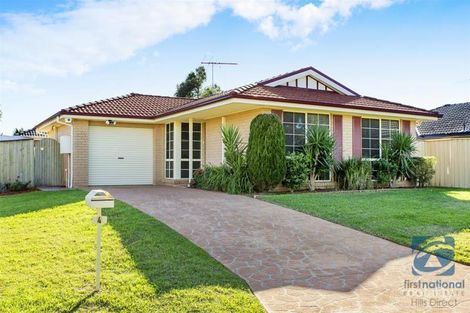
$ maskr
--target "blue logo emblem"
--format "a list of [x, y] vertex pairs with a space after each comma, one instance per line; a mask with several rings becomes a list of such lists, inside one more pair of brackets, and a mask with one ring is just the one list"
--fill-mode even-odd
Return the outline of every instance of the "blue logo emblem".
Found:
[[[413, 249], [414, 259], [412, 269], [413, 275], [418, 276], [431, 273], [437, 276], [452, 276], [455, 272], [455, 264], [451, 261], [454, 257], [454, 249], [455, 245], [454, 238], [449, 236], [444, 236], [443, 240], [430, 240], [434, 237], [428, 236], [417, 236], [412, 238], [411, 248]], [[419, 250], [428, 250], [428, 249], [437, 255], [433, 255]]]

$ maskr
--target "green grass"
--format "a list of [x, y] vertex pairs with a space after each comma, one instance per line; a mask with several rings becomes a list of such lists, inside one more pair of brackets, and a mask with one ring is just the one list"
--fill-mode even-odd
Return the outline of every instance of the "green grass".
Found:
[[[381, 192], [338, 192], [308, 193], [273, 195], [261, 195], [261, 199], [306, 213], [336, 223], [350, 227], [410, 247], [412, 236], [432, 236], [438, 238], [444, 235], [450, 235], [454, 237], [455, 243], [455, 251], [454, 260], [466, 264], [470, 264], [470, 189], [428, 188], [426, 189], [415, 189], [389, 190]], [[434, 250], [425, 250], [432, 253]]]
[[83, 201], [85, 193], [79, 190], [55, 192], [36, 192], [0, 197], [0, 312], [223, 312], [265, 312], [262, 307], [243, 280], [228, 270], [202, 250], [177, 233], [155, 219], [124, 203], [117, 201], [116, 208], [103, 210], [108, 217], [108, 223], [103, 228], [102, 259], [102, 291], [93, 294], [95, 273], [95, 245], [96, 227], [91, 220], [96, 211], [87, 207]]

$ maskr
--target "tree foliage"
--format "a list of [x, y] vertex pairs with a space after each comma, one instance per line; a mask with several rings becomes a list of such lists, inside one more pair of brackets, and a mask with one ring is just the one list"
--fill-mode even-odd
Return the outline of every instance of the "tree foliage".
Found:
[[204, 66], [199, 66], [196, 70], [191, 72], [187, 75], [186, 80], [177, 85], [176, 89], [175, 96], [179, 97], [192, 98], [197, 98], [201, 96], [202, 86], [206, 79], [206, 72]]
[[309, 163], [308, 157], [304, 153], [300, 152], [295, 152], [286, 156], [286, 166], [287, 168], [285, 177], [283, 181], [283, 185], [287, 187], [292, 192], [300, 188], [305, 186], [308, 180], [310, 172]]
[[248, 171], [256, 191], [265, 191], [278, 185], [284, 177], [286, 172], [285, 147], [284, 130], [279, 118], [273, 114], [261, 114], [254, 118], [250, 126], [250, 133], [247, 151]]
[[14, 137], [15, 136], [19, 136], [23, 134], [24, 133], [24, 129], [22, 128], [15, 128], [13, 132]]
[[392, 135], [392, 139], [390, 144], [390, 148], [391, 152], [390, 159], [392, 163], [396, 164], [397, 168], [397, 178], [409, 178], [413, 176], [413, 154], [416, 150], [416, 143], [414, 138], [409, 135], [404, 133], [397, 132]]
[[307, 133], [307, 142], [305, 146], [305, 152], [309, 158], [310, 170], [311, 172], [309, 186], [310, 190], [315, 190], [315, 181], [322, 170], [329, 170], [334, 163], [333, 154], [335, 146], [335, 140], [327, 128], [318, 126], [311, 126]]
[[336, 178], [338, 182], [340, 189], [351, 190], [359, 190], [368, 189], [372, 188], [372, 177], [371, 175], [372, 171], [371, 162], [365, 160], [350, 158], [345, 160], [341, 161], [336, 164], [335, 169]]
[[213, 85], [215, 86], [209, 86], [204, 88], [201, 93], [201, 97], [205, 97], [217, 94], [221, 92], [222, 91], [220, 87], [216, 84]]

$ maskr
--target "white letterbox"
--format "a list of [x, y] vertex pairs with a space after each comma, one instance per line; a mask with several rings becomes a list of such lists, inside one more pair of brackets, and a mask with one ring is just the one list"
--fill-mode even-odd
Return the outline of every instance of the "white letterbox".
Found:
[[112, 195], [108, 192], [104, 190], [92, 190], [85, 196], [86, 203], [89, 207], [94, 208], [113, 208], [114, 206], [114, 199]]

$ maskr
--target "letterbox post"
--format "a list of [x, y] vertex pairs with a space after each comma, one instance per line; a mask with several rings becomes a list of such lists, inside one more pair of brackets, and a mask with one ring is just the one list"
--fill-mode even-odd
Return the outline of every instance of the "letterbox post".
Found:
[[99, 291], [101, 286], [100, 280], [101, 272], [101, 235], [102, 231], [101, 214], [101, 208], [97, 208], [97, 227], [96, 248], [96, 290]]
[[85, 198], [87, 205], [91, 208], [95, 208], [97, 215], [91, 220], [97, 225], [96, 246], [96, 291], [99, 291], [101, 287], [101, 247], [102, 225], [107, 223], [107, 216], [102, 216], [102, 208], [114, 208], [114, 199], [110, 193], [106, 191], [102, 190], [93, 190], [89, 192]]

